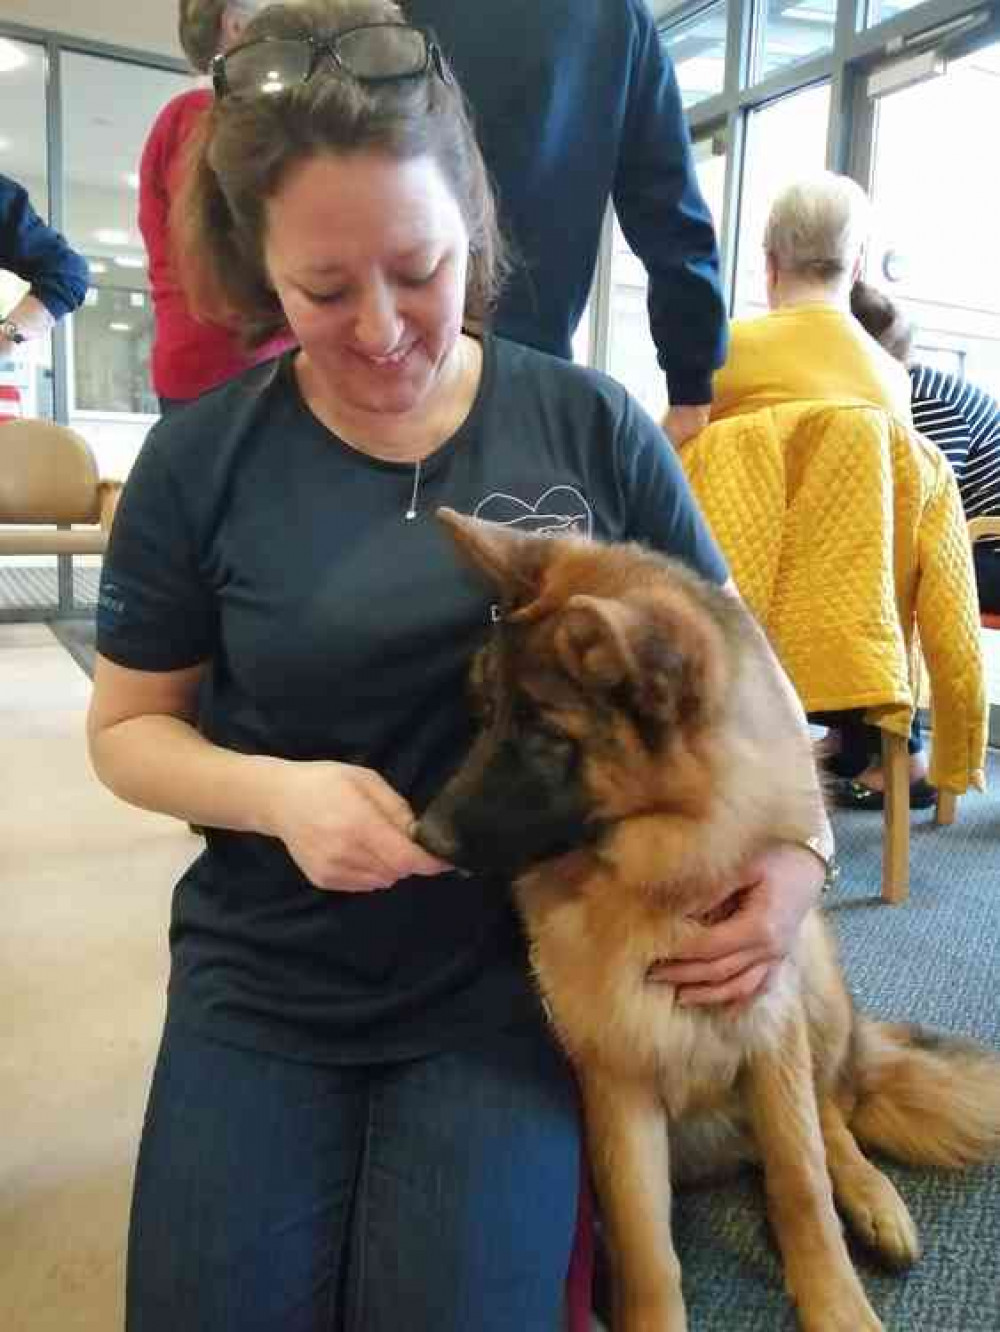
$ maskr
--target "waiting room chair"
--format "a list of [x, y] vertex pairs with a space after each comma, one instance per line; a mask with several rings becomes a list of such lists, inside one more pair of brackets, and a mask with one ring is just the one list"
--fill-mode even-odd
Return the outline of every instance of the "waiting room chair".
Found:
[[122, 486], [120, 481], [100, 479], [96, 459], [87, 441], [70, 428], [46, 420], [24, 419], [0, 422], [0, 556], [102, 555], [105, 551], [111, 523]]
[[862, 404], [788, 403], [713, 422], [681, 448], [680, 457], [695, 495], [725, 555], [740, 592], [765, 629], [808, 714], [862, 709], [881, 729], [886, 790], [881, 895], [891, 904], [905, 900], [909, 890], [909, 784], [906, 738], [916, 701], [915, 642], [918, 625], [938, 706], [931, 771], [942, 798], [982, 783], [986, 727], [985, 686], [968, 540], [955, 479], [941, 452], [885, 412]]

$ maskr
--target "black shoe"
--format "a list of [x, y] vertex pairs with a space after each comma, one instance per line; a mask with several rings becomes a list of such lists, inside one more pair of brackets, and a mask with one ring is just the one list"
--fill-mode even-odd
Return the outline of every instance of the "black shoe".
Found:
[[[885, 804], [884, 791], [871, 788], [856, 780], [843, 780], [834, 785], [832, 795], [833, 802], [841, 808], [869, 811], [883, 811]], [[934, 806], [937, 799], [937, 790], [922, 777], [910, 783], [910, 798], [909, 803], [911, 809], [926, 809]]]

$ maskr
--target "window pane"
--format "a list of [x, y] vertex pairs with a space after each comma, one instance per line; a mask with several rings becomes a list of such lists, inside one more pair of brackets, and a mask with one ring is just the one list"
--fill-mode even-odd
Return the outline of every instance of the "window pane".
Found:
[[725, 72], [726, 25], [726, 0], [720, 0], [690, 19], [664, 31], [662, 41], [673, 62], [685, 108], [723, 91]]
[[145, 139], [158, 112], [168, 100], [192, 84], [188, 76], [101, 57], [68, 52], [63, 61], [66, 226], [91, 263], [92, 287], [85, 304], [74, 317], [70, 379], [71, 423], [92, 442], [103, 469], [114, 475], [125, 475], [158, 408], [148, 377], [152, 319], [143, 245], [137, 227], [138, 165]]
[[699, 186], [712, 215], [717, 234], [721, 229], [724, 201], [727, 144], [725, 130], [714, 134], [707, 134], [693, 140], [692, 147]]
[[836, 13], [836, 0], [797, 0], [789, 5], [786, 0], [768, 0], [761, 28], [760, 46], [757, 56], [753, 81], [759, 81], [775, 71], [803, 60], [832, 50]]
[[735, 310], [738, 317], [760, 313], [767, 307], [763, 249], [763, 234], [771, 204], [780, 190], [797, 177], [824, 168], [830, 100], [830, 84], [822, 83], [780, 99], [750, 114], [739, 213]]
[[[876, 205], [876, 229], [867, 253], [870, 279], [900, 301], [916, 324], [915, 355], [921, 360], [952, 370], [958, 369], [1000, 397], [1000, 266], [996, 262], [996, 174], [987, 168], [989, 127], [1000, 124], [1000, 46], [999, 42], [949, 64], [945, 75], [877, 99], [872, 192]], [[922, 151], [943, 126], [966, 126], [966, 132], [949, 135], [947, 151], [934, 154], [933, 188], [929, 188], [926, 156]]]
[[[667, 404], [665, 376], [657, 361], [656, 349], [650, 334], [646, 302], [648, 284], [645, 269], [628, 245], [615, 218], [613, 234], [608, 359], [608, 371], [629, 389], [655, 418], [660, 418]], [[725, 175], [725, 137], [722, 133], [694, 140], [692, 147], [699, 185], [711, 212], [717, 229], [720, 225]]]
[[866, 22], [870, 28], [898, 14], [911, 9], [925, 2], [925, 0], [870, 0]]
[[[2, 38], [0, 44], [0, 171], [26, 188], [34, 210], [46, 221], [49, 215], [45, 99], [46, 63], [44, 48], [34, 44]], [[0, 356], [0, 415], [51, 416], [53, 406], [51, 339], [45, 337], [12, 349], [9, 355]], [[9, 271], [0, 269], [0, 316], [5, 316], [28, 290], [28, 285]]]

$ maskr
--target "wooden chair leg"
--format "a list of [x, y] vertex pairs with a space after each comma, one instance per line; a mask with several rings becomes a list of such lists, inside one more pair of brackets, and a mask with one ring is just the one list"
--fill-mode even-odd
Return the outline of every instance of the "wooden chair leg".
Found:
[[948, 826], [954, 823], [956, 817], [957, 803], [957, 796], [955, 792], [943, 789], [939, 789], [937, 798], [935, 822], [941, 826]]
[[888, 903], [897, 904], [906, 900], [909, 894], [909, 852], [910, 830], [909, 779], [909, 759], [906, 738], [882, 731], [882, 761], [885, 786], [882, 873], [882, 898]]

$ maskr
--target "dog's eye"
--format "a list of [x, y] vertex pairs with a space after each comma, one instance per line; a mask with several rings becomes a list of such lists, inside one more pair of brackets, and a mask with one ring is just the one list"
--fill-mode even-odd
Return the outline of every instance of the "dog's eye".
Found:
[[574, 753], [576, 749], [576, 742], [563, 732], [551, 727], [541, 727], [541, 733], [550, 750], [567, 757]]
[[496, 704], [491, 696], [483, 694], [476, 694], [473, 699], [473, 704], [476, 717], [485, 727], [493, 723], [496, 716]]
[[524, 728], [530, 736], [531, 741], [544, 750], [551, 756], [563, 761], [568, 761], [576, 752], [576, 742], [544, 717], [535, 714]]

